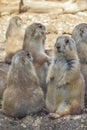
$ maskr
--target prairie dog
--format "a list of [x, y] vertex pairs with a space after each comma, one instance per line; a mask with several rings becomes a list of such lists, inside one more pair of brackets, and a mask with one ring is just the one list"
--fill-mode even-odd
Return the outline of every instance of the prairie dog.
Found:
[[68, 36], [61, 36], [57, 38], [54, 49], [54, 59], [51, 64], [48, 70], [47, 78], [46, 81], [48, 85], [47, 89], [46, 102], [46, 106], [50, 113], [52, 113], [49, 115], [55, 118], [66, 115], [71, 114], [77, 114], [81, 112], [81, 111], [84, 107], [84, 88], [85, 84], [84, 83], [84, 79], [80, 71], [80, 66], [79, 59], [78, 59], [76, 47], [73, 39]]
[[16, 55], [13, 56], [12, 63], [8, 73], [8, 77], [7, 88], [4, 92], [3, 96], [2, 111], [5, 115], [14, 117], [21, 118], [27, 115], [27, 114], [39, 112], [37, 111], [41, 110], [44, 105], [44, 95], [40, 86], [39, 80], [36, 74], [35, 69], [32, 63], [32, 57], [30, 53], [30, 52], [19, 51]]
[[40, 23], [34, 23], [32, 24], [26, 28], [24, 37], [23, 50], [28, 50], [32, 53], [34, 66], [35, 66], [37, 74], [40, 80], [41, 86], [44, 92], [45, 94], [46, 92], [46, 79], [47, 67], [48, 69], [47, 61], [48, 63], [50, 59], [49, 57], [45, 52], [44, 45], [46, 37], [46, 33], [45, 26]]
[[2, 68], [0, 68], [0, 100], [2, 97], [3, 93], [7, 86], [7, 71], [6, 71]]
[[82, 23], [77, 25], [76, 25], [72, 32], [72, 37], [76, 42], [75, 41], [77, 49], [77, 50], [81, 65], [81, 69], [82, 73], [84, 76], [86, 86], [85, 89], [85, 105], [87, 108], [87, 23]]
[[4, 63], [0, 63], [0, 99], [2, 99], [3, 93], [7, 86], [7, 74], [9, 70], [9, 66], [8, 65]]
[[10, 20], [9, 25], [7, 29], [6, 36], [6, 47], [5, 52], [6, 50], [5, 62], [10, 64], [11, 62], [11, 60], [13, 56], [18, 50], [22, 49], [23, 41], [23, 35], [22, 31], [21, 26], [23, 23], [22, 19], [20, 17], [16, 16], [14, 18], [13, 16]]

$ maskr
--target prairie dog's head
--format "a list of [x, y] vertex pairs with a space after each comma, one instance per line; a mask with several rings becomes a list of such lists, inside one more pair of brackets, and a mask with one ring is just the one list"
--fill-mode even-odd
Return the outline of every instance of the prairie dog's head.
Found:
[[21, 26], [23, 21], [22, 20], [20, 17], [16, 16], [14, 18], [13, 16], [10, 20], [9, 26], [10, 25], [17, 25], [15, 26], [20, 27]]
[[28, 66], [28, 67], [33, 65], [32, 64], [33, 59], [31, 53], [28, 51], [19, 51], [13, 56], [12, 60], [12, 64], [14, 67], [18, 67], [19, 65], [19, 67]]
[[83, 42], [87, 43], [87, 23], [82, 23], [77, 25], [76, 25], [72, 32], [72, 37], [76, 42], [76, 44]]
[[26, 28], [24, 39], [26, 39], [33, 40], [33, 39], [37, 40], [42, 39], [44, 42], [46, 38], [46, 31], [45, 26], [40, 23], [34, 23], [32, 24]]
[[10, 19], [10, 20], [6, 33], [6, 39], [10, 38], [12, 36], [17, 32], [20, 31], [17, 29], [21, 29], [21, 26], [23, 22], [21, 18], [17, 16], [13, 17]]
[[73, 55], [76, 51], [76, 46], [74, 40], [68, 36], [59, 36], [56, 41], [55, 45], [54, 46], [54, 51], [56, 55], [65, 56]]

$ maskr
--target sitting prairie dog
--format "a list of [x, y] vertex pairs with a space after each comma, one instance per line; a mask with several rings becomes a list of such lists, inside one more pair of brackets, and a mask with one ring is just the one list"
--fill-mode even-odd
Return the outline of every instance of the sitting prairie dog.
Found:
[[50, 62], [51, 58], [49, 58], [49, 57], [45, 52], [44, 45], [46, 37], [46, 33], [45, 26], [40, 23], [34, 23], [30, 25], [26, 28], [24, 37], [23, 50], [28, 50], [32, 53], [33, 59], [33, 63], [36, 69], [37, 74], [40, 80], [41, 86], [44, 92], [45, 95], [46, 93], [46, 88], [47, 90], [46, 85], [46, 77], [48, 66], [47, 62]]
[[85, 87], [84, 79], [80, 71], [80, 65], [79, 61], [75, 44], [73, 39], [68, 36], [61, 36], [57, 38], [54, 49], [54, 59], [51, 64], [48, 70], [47, 78], [46, 81], [48, 85], [47, 89], [46, 102], [46, 106], [50, 113], [51, 113], [50, 116], [55, 118], [59, 118], [58, 117], [70, 114], [77, 114], [81, 112], [81, 111], [84, 107], [84, 85]]
[[11, 18], [9, 24], [9, 25], [6, 32], [6, 45], [5, 52], [6, 50], [5, 62], [9, 64], [11, 63], [11, 60], [13, 56], [17, 51], [22, 49], [23, 41], [23, 35], [22, 28], [21, 27], [23, 23], [22, 19], [18, 16], [15, 16]]
[[4, 91], [3, 98], [2, 107], [2, 111], [5, 115], [14, 117], [21, 118], [31, 113], [35, 113], [41, 110], [44, 105], [44, 95], [42, 89], [41, 90], [39, 80], [36, 74], [35, 69], [32, 63], [32, 57], [30, 53], [25, 51], [20, 51], [15, 54], [12, 59], [12, 63], [9, 70], [8, 75], [7, 89]]
[[84, 77], [86, 86], [85, 89], [85, 105], [87, 108], [87, 23], [81, 23], [77, 25], [76, 25], [72, 32], [72, 37], [75, 41], [77, 49], [78, 55], [80, 60], [81, 66], [81, 71]]
[[0, 63], [0, 99], [2, 99], [3, 93], [4, 91], [7, 87], [7, 74], [9, 70], [9, 66], [8, 65], [4, 63]]

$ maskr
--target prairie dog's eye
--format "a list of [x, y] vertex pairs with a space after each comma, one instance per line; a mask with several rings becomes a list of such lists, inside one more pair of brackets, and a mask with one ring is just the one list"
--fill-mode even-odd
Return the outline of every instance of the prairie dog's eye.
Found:
[[42, 25], [38, 25], [39, 28], [42, 28]]
[[65, 43], [68, 44], [69, 43], [69, 39], [65, 39]]
[[31, 58], [31, 53], [29, 52], [27, 52], [26, 56], [27, 54], [27, 57]]

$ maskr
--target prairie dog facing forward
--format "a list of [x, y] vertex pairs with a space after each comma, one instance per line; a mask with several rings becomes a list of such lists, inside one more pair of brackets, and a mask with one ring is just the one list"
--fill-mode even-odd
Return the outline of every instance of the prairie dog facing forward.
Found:
[[34, 66], [35, 66], [37, 74], [40, 80], [41, 86], [44, 92], [45, 94], [46, 92], [46, 79], [47, 67], [48, 69], [47, 61], [48, 63], [50, 59], [49, 57], [45, 52], [44, 45], [46, 37], [46, 33], [45, 26], [40, 23], [34, 23], [30, 25], [26, 28], [24, 37], [23, 50], [28, 50], [32, 53]]
[[82, 73], [84, 76], [86, 86], [85, 89], [85, 105], [87, 108], [87, 23], [81, 23], [77, 25], [76, 25], [72, 32], [72, 37], [76, 42], [75, 41], [77, 49], [77, 50], [81, 65], [81, 69]]
[[18, 50], [22, 49], [23, 41], [23, 35], [21, 27], [23, 23], [22, 19], [18, 16], [15, 16], [11, 18], [6, 32], [6, 47], [5, 52], [6, 50], [5, 62], [10, 64], [11, 62], [11, 60], [13, 56]]
[[54, 49], [54, 59], [51, 64], [48, 70], [47, 79], [46, 78], [48, 86], [46, 98], [46, 106], [50, 113], [52, 113], [49, 115], [55, 118], [66, 115], [71, 114], [77, 114], [81, 112], [81, 111], [84, 107], [84, 79], [80, 71], [80, 66], [79, 59], [78, 59], [76, 47], [73, 39], [68, 36], [61, 36], [57, 38]]
[[8, 79], [7, 88], [4, 92], [3, 96], [2, 111], [5, 115], [14, 117], [21, 118], [27, 115], [27, 114], [39, 112], [37, 111], [41, 110], [44, 105], [44, 95], [40, 86], [39, 80], [36, 74], [35, 69], [32, 63], [32, 57], [30, 53], [25, 51], [19, 51], [18, 53], [13, 56], [12, 63], [8, 73]]

